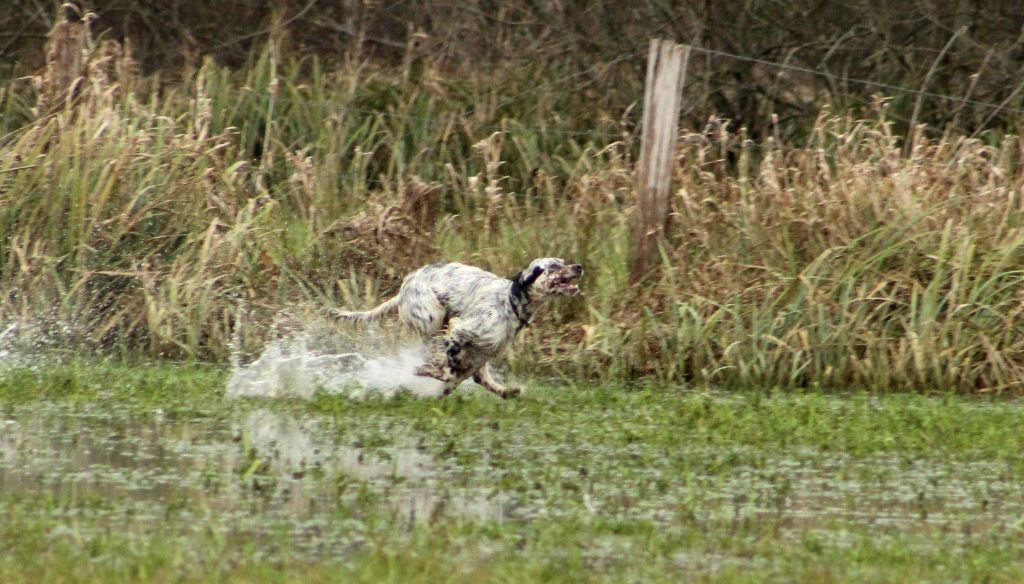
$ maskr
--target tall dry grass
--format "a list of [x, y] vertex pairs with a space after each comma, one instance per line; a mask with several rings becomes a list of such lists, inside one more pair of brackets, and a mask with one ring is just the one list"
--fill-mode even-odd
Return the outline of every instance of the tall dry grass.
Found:
[[1020, 392], [1024, 359], [1024, 338], [1017, 324], [1022, 302], [1021, 142], [1010, 136], [993, 145], [951, 134], [938, 139], [921, 134], [906, 154], [881, 101], [867, 118], [822, 112], [806, 143], [753, 142], [718, 119], [680, 139], [670, 240], [661, 268], [639, 286], [630, 286], [627, 265], [632, 211], [633, 128], [599, 114], [564, 110], [565, 95], [515, 100], [531, 86], [514, 78], [450, 80], [358, 66], [326, 72], [316, 62], [281, 59], [272, 46], [239, 73], [206, 63], [188, 83], [155, 89], [150, 79], [138, 79], [124, 54], [89, 67], [76, 96], [51, 113], [38, 111], [32, 89], [9, 84], [0, 98], [0, 237], [0, 322], [51, 322], [68, 343], [127, 356], [226, 359], [240, 305], [249, 316], [241, 342], [254, 351], [277, 311], [298, 305], [369, 305], [395, 289], [403, 273], [423, 262], [442, 257], [509, 273], [534, 256], [559, 255], [585, 263], [584, 297], [551, 307], [509, 356], [513, 369], [577, 379], [647, 379], [740, 387], [807, 387]]

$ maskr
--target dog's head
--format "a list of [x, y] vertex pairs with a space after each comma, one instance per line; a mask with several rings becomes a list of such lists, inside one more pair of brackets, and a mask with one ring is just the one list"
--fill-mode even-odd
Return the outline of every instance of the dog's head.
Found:
[[534, 301], [542, 300], [554, 295], [567, 296], [576, 296], [579, 292], [577, 281], [584, 271], [580, 264], [566, 264], [561, 258], [538, 258], [533, 261], [513, 279], [513, 293], [523, 295]]

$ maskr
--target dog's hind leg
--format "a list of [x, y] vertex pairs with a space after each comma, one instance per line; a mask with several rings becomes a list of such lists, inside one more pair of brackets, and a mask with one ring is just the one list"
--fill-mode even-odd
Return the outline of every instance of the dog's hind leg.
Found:
[[505, 399], [518, 397], [521, 393], [521, 390], [517, 388], [505, 388], [490, 376], [489, 365], [485, 362], [473, 375], [473, 380], [486, 389]]
[[442, 339], [432, 339], [427, 343], [428, 351], [428, 360], [415, 371], [416, 375], [431, 377], [447, 383], [458, 378], [460, 381], [469, 377], [469, 372], [473, 370], [472, 365], [464, 362], [462, 353], [463, 343], [450, 337]]
[[459, 327], [460, 319], [452, 318], [448, 324], [448, 331], [444, 338], [425, 339], [425, 343], [428, 353], [426, 362], [415, 371], [416, 375], [431, 377], [448, 383], [458, 377], [465, 380], [477, 367], [471, 356], [464, 353], [464, 348], [471, 345], [474, 337]]
[[447, 341], [440, 339], [427, 339], [424, 345], [427, 352], [427, 358], [425, 362], [414, 371], [416, 375], [433, 378], [448, 383], [453, 380], [453, 371], [449, 363], [449, 356], [446, 347]]
[[411, 329], [420, 335], [424, 342], [428, 342], [446, 323], [447, 310], [437, 298], [432, 290], [424, 284], [409, 281], [401, 290], [399, 295], [398, 314], [400, 320]]
[[446, 372], [447, 358], [441, 340], [435, 337], [446, 323], [447, 311], [430, 288], [423, 284], [415, 282], [406, 282], [401, 291], [398, 312], [400, 321], [421, 337], [427, 361], [414, 372], [418, 375], [430, 377], [447, 382], [451, 375], [450, 370]]

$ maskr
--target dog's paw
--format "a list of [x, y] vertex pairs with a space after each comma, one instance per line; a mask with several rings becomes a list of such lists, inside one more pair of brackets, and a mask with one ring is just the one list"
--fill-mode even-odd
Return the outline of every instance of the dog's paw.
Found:
[[431, 363], [427, 363], [416, 368], [414, 372], [416, 376], [429, 377], [444, 382], [450, 381], [452, 377], [450, 370], [447, 367], [443, 369]]

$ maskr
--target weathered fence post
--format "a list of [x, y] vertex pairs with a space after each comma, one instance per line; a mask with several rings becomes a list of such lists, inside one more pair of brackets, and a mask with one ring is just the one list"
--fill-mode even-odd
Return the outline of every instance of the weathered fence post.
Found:
[[638, 212], [634, 229], [634, 244], [630, 280], [635, 283], [644, 277], [659, 260], [659, 247], [663, 242], [668, 217], [671, 176], [677, 138], [678, 120], [681, 102], [681, 91], [689, 58], [690, 47], [659, 39], [652, 39], [650, 43], [644, 102], [641, 150], [636, 175], [637, 206]]
[[83, 77], [86, 73], [86, 63], [91, 42], [89, 27], [93, 14], [82, 14], [77, 4], [65, 3], [59, 10], [57, 22], [49, 33], [46, 52], [46, 72], [42, 77], [42, 90], [39, 92], [37, 106], [40, 116], [46, 115], [63, 108], [73, 99], [83, 83]]

